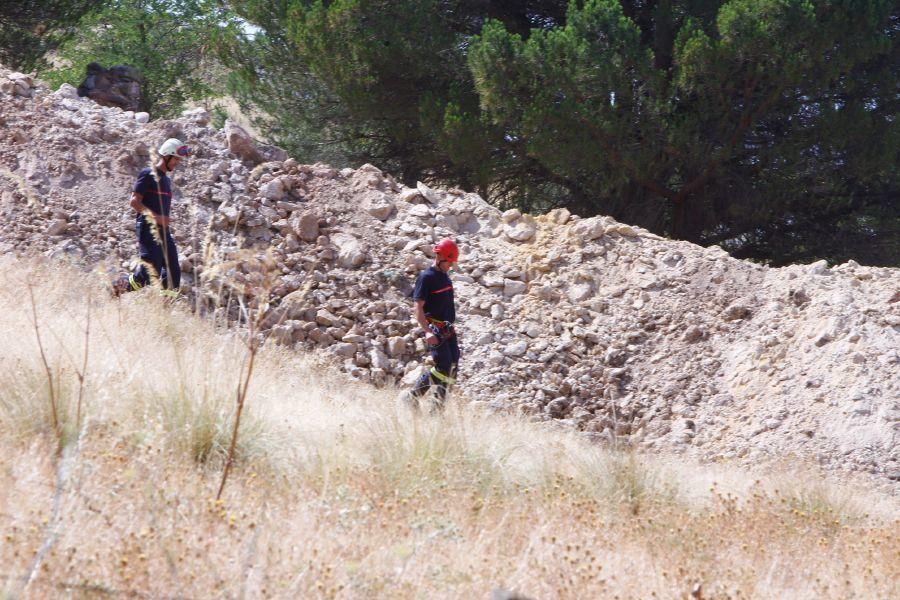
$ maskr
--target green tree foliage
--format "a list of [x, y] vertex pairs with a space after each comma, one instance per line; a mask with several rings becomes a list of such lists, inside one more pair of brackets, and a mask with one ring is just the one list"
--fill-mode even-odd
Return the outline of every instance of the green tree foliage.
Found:
[[66, 82], [76, 86], [83, 80], [88, 63], [97, 62], [107, 68], [115, 64], [126, 64], [137, 68], [142, 77], [143, 108], [154, 117], [168, 117], [178, 114], [187, 100], [207, 98], [215, 91], [215, 76], [221, 72], [214, 59], [215, 54], [210, 52], [223, 29], [235, 26], [215, 0], [118, 0], [102, 3], [101, 7], [85, 16], [79, 27], [80, 33], [59, 48], [59, 58], [66, 66], [48, 73], [44, 76], [54, 84]]
[[469, 170], [456, 167], [441, 141], [445, 108], [452, 102], [456, 127], [469, 111], [479, 112], [473, 87], [457, 85], [467, 74], [464, 49], [455, 47], [457, 39], [448, 22], [444, 22], [437, 2], [429, 0], [369, 1], [349, 0], [328, 3], [293, 1], [276, 3], [252, 1], [234, 3], [240, 14], [264, 29], [251, 39], [229, 48], [233, 63], [243, 65], [233, 91], [244, 104], [261, 108], [259, 126], [275, 141], [302, 159], [377, 163], [405, 178], [421, 177], [430, 171], [445, 179], [465, 180]]
[[888, 1], [735, 0], [717, 3], [663, 2], [637, 3], [592, 0], [570, 6], [567, 25], [523, 38], [492, 22], [473, 43], [468, 58], [485, 108], [494, 123], [527, 141], [527, 155], [575, 184], [566, 187], [567, 203], [582, 213], [605, 212], [656, 231], [703, 243], [721, 243], [738, 255], [780, 262], [818, 257], [844, 259], [855, 255], [871, 262], [897, 262], [898, 189], [897, 54], [897, 9]]
[[602, 213], [667, 234], [705, 244], [718, 243], [735, 254], [778, 263], [822, 257], [837, 261], [852, 257], [872, 263], [900, 263], [898, 87], [900, 10], [892, 0], [606, 0], [560, 1], [399, 0], [267, 1], [237, 0], [232, 3], [240, 15], [261, 28], [256, 36], [226, 44], [231, 63], [241, 65], [233, 86], [242, 101], [263, 111], [262, 130], [302, 158], [375, 163], [411, 181], [424, 179], [476, 189], [496, 203], [538, 210], [564, 205], [583, 216]]
[[94, 0], [44, 0], [39, 2], [29, 1], [5, 1], [0, 4], [0, 63], [16, 69], [29, 71], [45, 66], [44, 57], [47, 51], [57, 46], [71, 33], [83, 14], [93, 7], [103, 4]]

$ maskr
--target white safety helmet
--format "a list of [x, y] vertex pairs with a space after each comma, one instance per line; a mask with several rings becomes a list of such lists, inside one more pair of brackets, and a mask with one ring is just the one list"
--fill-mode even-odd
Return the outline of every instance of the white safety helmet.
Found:
[[175, 138], [169, 138], [160, 147], [158, 151], [160, 156], [164, 157], [169, 156], [176, 156], [180, 158], [188, 158], [192, 153], [192, 149], [181, 141]]

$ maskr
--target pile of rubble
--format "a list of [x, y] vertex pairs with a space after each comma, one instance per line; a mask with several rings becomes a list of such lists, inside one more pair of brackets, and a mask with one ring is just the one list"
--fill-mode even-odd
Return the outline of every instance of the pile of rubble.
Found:
[[[426, 349], [411, 315], [409, 295], [416, 273], [430, 263], [430, 247], [438, 238], [451, 237], [461, 246], [462, 258], [453, 277], [458, 307], [461, 348], [460, 390], [469, 401], [497, 410], [514, 410], [571, 427], [598, 439], [691, 454], [711, 460], [732, 459], [751, 462], [793, 455], [832, 468], [869, 473], [886, 485], [896, 487], [900, 477], [900, 282], [897, 269], [818, 263], [776, 269], [733, 259], [721, 250], [666, 239], [602, 216], [585, 220], [560, 209], [536, 218], [513, 209], [502, 213], [471, 192], [405, 186], [373, 166], [338, 170], [325, 165], [301, 165], [276, 148], [257, 145], [236, 125], [214, 130], [204, 109], [189, 110], [179, 120], [148, 122], [145, 114], [98, 106], [66, 85], [54, 93], [29, 81], [27, 93], [0, 96], [0, 209], [6, 225], [0, 235], [0, 252], [41, 252], [88, 266], [111, 262], [124, 269], [136, 252], [128, 192], [137, 170], [149, 163], [152, 149], [167, 137], [177, 137], [197, 148], [197, 155], [175, 174], [174, 231], [182, 256], [186, 292], [216, 295], [214, 267], [250, 250], [269, 251], [276, 277], [267, 325], [271, 340], [324, 353], [351, 376], [381, 384], [414, 378]], [[0, 90], [16, 76], [0, 70]]]

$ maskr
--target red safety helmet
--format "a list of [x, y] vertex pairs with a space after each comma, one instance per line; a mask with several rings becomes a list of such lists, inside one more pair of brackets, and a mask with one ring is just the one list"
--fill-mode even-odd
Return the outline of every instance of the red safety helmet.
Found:
[[443, 239], [433, 246], [433, 251], [438, 258], [442, 261], [457, 262], [459, 258], [460, 252], [456, 244], [451, 239]]

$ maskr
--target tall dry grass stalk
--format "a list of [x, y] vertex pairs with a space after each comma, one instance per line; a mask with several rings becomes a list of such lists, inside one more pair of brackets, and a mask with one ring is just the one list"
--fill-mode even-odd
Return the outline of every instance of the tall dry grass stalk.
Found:
[[268, 301], [271, 288], [271, 261], [260, 261], [259, 267], [262, 271], [262, 276], [256, 284], [247, 288], [242, 296], [241, 307], [248, 327], [246, 344], [247, 348], [246, 361], [241, 365], [236, 392], [235, 414], [232, 434], [220, 485], [215, 498], [220, 501], [229, 474], [234, 462], [241, 419], [260, 344], [259, 332], [260, 324], [268, 309]]
[[40, 333], [40, 320], [37, 313], [33, 287], [30, 281], [27, 286], [30, 302], [32, 322], [31, 322], [36, 340], [41, 360], [47, 380], [47, 391], [53, 430], [57, 441], [57, 454], [61, 454], [63, 447], [63, 432], [60, 418], [58, 412], [57, 397], [53, 374], [46, 355]]
[[[506, 416], [489, 415], [463, 407], [436, 418], [413, 418], [389, 393], [353, 383], [309, 358], [264, 344], [258, 347], [225, 492], [216, 499], [235, 429], [235, 376], [247, 362], [246, 330], [221, 332], [153, 293], [131, 294], [116, 302], [96, 299], [91, 308], [90, 375], [81, 382], [70, 364], [84, 344], [84, 324], [57, 307], [82, 315], [90, 280], [49, 265], [18, 263], [35, 283], [34, 296], [47, 358], [62, 407], [72, 406], [83, 389], [83, 425], [72, 452], [64, 485], [56, 485], [58, 462], [49, 451], [44, 369], [34, 345], [0, 345], [0, 452], [12, 459], [0, 467], [0, 594], [31, 598], [66, 597], [488, 598], [494, 589], [516, 590], [531, 598], [717, 598], [891, 598], [900, 596], [900, 509], [895, 495], [823, 481], [819, 491], [788, 475], [751, 473], [723, 465], [712, 467], [603, 450], [578, 437]], [[20, 337], [33, 332], [29, 307], [10, 294], [0, 294], [0, 328]], [[0, 289], [15, 289], [17, 273], [0, 257]]]

